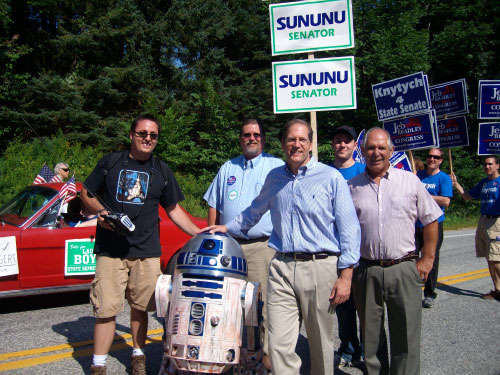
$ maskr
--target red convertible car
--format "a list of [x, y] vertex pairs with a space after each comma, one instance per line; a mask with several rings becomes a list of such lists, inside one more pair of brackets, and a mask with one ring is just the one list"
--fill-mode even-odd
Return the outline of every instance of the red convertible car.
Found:
[[[61, 199], [58, 195], [63, 183], [50, 183], [29, 186], [0, 208], [0, 298], [34, 294], [52, 293], [88, 289], [93, 276], [92, 266], [80, 267], [80, 274], [71, 274], [76, 267], [68, 266], [68, 248], [76, 246], [76, 251], [81, 251], [80, 255], [72, 255], [80, 265], [94, 258], [91, 250], [79, 247], [81, 243], [92, 243], [95, 236], [95, 226], [87, 227], [69, 226], [66, 217], [60, 213]], [[164, 209], [160, 205], [160, 238], [162, 249], [161, 265], [164, 272], [172, 272], [175, 265], [174, 261], [169, 262], [176, 253], [191, 238], [175, 226], [168, 217]], [[83, 184], [77, 183], [78, 196], [67, 205], [80, 205], [79, 194]], [[191, 218], [200, 228], [206, 226], [205, 219]]]

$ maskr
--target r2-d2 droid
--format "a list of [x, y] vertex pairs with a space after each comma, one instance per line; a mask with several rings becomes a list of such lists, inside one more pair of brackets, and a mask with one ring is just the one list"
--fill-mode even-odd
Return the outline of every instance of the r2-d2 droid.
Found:
[[173, 278], [169, 275], [162, 275], [158, 280], [156, 288], [156, 303], [158, 317], [165, 317], [165, 326], [164, 357], [160, 374], [170, 375], [205, 374], [264, 375], [268, 373], [262, 364], [262, 349], [260, 343], [260, 336], [262, 303], [260, 299], [260, 283], [247, 282], [247, 264], [242, 250], [238, 243], [228, 235], [220, 233], [212, 234], [202, 233], [188, 241], [179, 253]]

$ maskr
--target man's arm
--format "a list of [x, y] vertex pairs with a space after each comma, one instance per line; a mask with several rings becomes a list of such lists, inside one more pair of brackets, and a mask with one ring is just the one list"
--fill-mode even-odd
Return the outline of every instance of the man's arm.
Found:
[[450, 176], [452, 180], [453, 186], [455, 186], [455, 187], [464, 200], [467, 201], [473, 199], [471, 195], [463, 189], [463, 188], [458, 182], [456, 177], [454, 173], [452, 174], [450, 174]]
[[434, 221], [424, 227], [423, 232], [423, 239], [424, 243], [421, 252], [421, 257], [417, 261], [416, 266], [419, 273], [423, 282], [427, 280], [428, 275], [432, 268], [434, 260], [436, 248], [438, 240], [438, 225], [437, 221]]
[[108, 214], [108, 212], [97, 199], [97, 198], [89, 196], [88, 191], [84, 186], [81, 191], [80, 197], [83, 203], [88, 210], [93, 214], [99, 215], [97, 220], [98, 224], [105, 228], [109, 230], [113, 230], [111, 226], [105, 221], [101, 214]]
[[168, 216], [177, 227], [186, 233], [192, 236], [196, 235], [199, 231], [198, 226], [192, 222], [192, 221], [183, 209], [178, 204], [174, 204], [165, 208], [166, 212]]
[[437, 204], [441, 207], [447, 208], [449, 205], [451, 201], [452, 200], [448, 197], [440, 196], [436, 196], [432, 195], [432, 197]]
[[213, 207], [209, 207], [208, 213], [208, 217], [207, 222], [208, 226], [220, 224], [220, 215], [219, 211], [215, 208]]
[[351, 289], [351, 285], [353, 270], [353, 266], [339, 270], [339, 276], [334, 284], [329, 298], [331, 303], [336, 304], [340, 304], [348, 300], [350, 295]]

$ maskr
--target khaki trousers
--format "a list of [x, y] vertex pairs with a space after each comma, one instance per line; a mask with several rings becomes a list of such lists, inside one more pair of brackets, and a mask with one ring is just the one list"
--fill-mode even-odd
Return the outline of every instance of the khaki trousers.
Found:
[[337, 256], [331, 256], [325, 259], [304, 261], [297, 261], [278, 252], [270, 264], [268, 292], [269, 347], [271, 358], [273, 375], [299, 375], [301, 361], [295, 350], [302, 320], [305, 327], [310, 348], [311, 368], [311, 374], [318, 375], [333, 375], [334, 350], [333, 346], [335, 310], [335, 305], [330, 303], [329, 298], [333, 285], [337, 278]]
[[261, 286], [262, 301], [264, 302], [263, 309], [263, 332], [261, 332], [261, 337], [264, 355], [269, 353], [268, 344], [268, 330], [267, 307], [267, 294], [269, 271], [269, 266], [271, 261], [276, 253], [276, 251], [268, 247], [268, 236], [260, 239], [247, 241], [239, 239], [237, 239], [243, 251], [247, 261], [248, 277], [248, 281], [255, 282], [259, 282]]

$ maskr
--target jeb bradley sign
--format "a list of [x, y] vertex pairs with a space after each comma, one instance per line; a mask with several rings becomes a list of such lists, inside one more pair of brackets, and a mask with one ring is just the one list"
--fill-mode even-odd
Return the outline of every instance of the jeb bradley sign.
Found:
[[420, 72], [371, 86], [373, 93], [379, 121], [408, 116], [417, 113], [430, 112], [430, 105], [429, 92], [427, 80], [427, 76]]
[[467, 125], [465, 116], [460, 116], [458, 117], [439, 120], [437, 121], [438, 127], [439, 144], [440, 148], [449, 148], [465, 146], [469, 146], [469, 141]]
[[351, 0], [326, 0], [322, 1], [305, 1], [273, 4], [269, 5], [271, 31], [272, 55], [310, 52], [354, 47], [353, 17]]
[[395, 151], [401, 151], [425, 148], [434, 147], [438, 147], [437, 133], [434, 118], [431, 113], [427, 113], [414, 117], [401, 119], [393, 121], [384, 122], [383, 126], [390, 134], [395, 147]]
[[500, 123], [479, 123], [478, 149], [478, 155], [489, 155], [500, 154]]
[[278, 62], [273, 62], [273, 87], [274, 113], [352, 109], [356, 109], [356, 89], [355, 80], [354, 57], [346, 57]]
[[478, 91], [479, 95], [478, 116], [479, 119], [496, 119], [500, 118], [500, 81], [493, 81], [479, 80], [479, 87]]
[[465, 79], [454, 81], [432, 86], [430, 88], [430, 93], [432, 109], [436, 110], [437, 116], [465, 114], [469, 112], [467, 99]]

